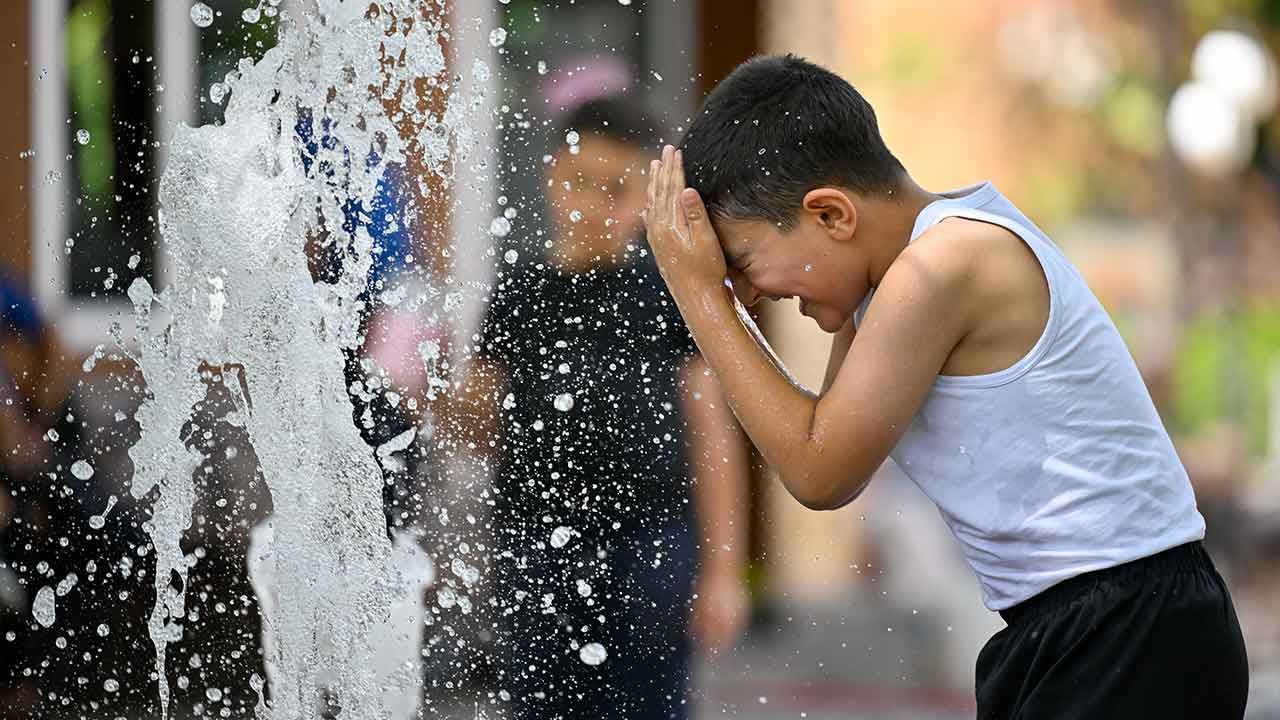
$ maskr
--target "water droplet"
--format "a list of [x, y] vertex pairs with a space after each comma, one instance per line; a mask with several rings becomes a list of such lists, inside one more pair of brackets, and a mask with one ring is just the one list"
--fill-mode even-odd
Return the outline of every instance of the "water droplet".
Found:
[[505, 237], [511, 232], [511, 223], [507, 218], [500, 216], [492, 219], [489, 229], [490, 233], [494, 236], [500, 238]]
[[651, 70], [651, 75], [657, 80], [661, 82], [664, 78], [656, 71]]
[[557, 369], [560, 374], [568, 374], [570, 371], [570, 366], [566, 363], [561, 363]]
[[575, 400], [573, 395], [569, 393], [562, 393], [554, 399], [553, 404], [556, 409], [561, 412], [567, 412], [573, 408], [575, 403]]
[[227, 94], [228, 87], [220, 82], [215, 82], [210, 85], [209, 92], [210, 101], [215, 104], [222, 104]]
[[571, 211], [569, 216], [571, 221], [574, 223], [580, 222], [583, 217], [582, 213], [579, 210], [575, 209]]
[[582, 597], [589, 597], [592, 593], [592, 589], [590, 585], [583, 580], [579, 579], [576, 584], [578, 594]]
[[261, 11], [255, 7], [245, 8], [241, 15], [244, 22], [251, 24], [256, 24], [261, 18]]
[[76, 140], [81, 146], [86, 145], [90, 142], [91, 136], [89, 131], [85, 129], [79, 129], [76, 134]]
[[60, 597], [65, 595], [78, 583], [78, 576], [74, 573], [70, 573], [60, 581], [56, 588], [56, 595]]
[[532, 425], [532, 428], [536, 431], [541, 431], [544, 427], [544, 422], [540, 419], [536, 419]]
[[106, 691], [113, 693], [118, 691], [119, 687], [119, 683], [114, 679], [108, 679], [104, 680], [103, 687]]
[[206, 696], [210, 701], [215, 702], [221, 700], [222, 696], [222, 691], [217, 688], [211, 688], [206, 688]]
[[758, 699], [758, 703], [761, 704], [767, 704], [768, 700], [766, 696], [760, 696]]
[[102, 515], [91, 515], [87, 526], [96, 530], [101, 530], [106, 524], [106, 518], [115, 505], [115, 495], [106, 498], [106, 510], [102, 511]]
[[548, 71], [548, 67], [546, 62], [540, 59], [537, 63], [537, 73], [540, 75], [545, 75]]
[[504, 398], [502, 405], [503, 409], [510, 410], [516, 407], [516, 400], [514, 394], [508, 393]]
[[566, 526], [558, 526], [551, 532], [550, 541], [553, 548], [562, 548], [569, 543], [575, 533], [573, 529]]
[[505, 29], [501, 28], [495, 28], [489, 35], [489, 44], [493, 47], [501, 47], [505, 42], [507, 38], [507, 33]]
[[71, 469], [72, 474], [77, 478], [81, 480], [89, 480], [94, 475], [94, 469], [89, 463], [84, 460], [77, 460], [72, 464]]
[[56, 429], [50, 428], [45, 434], [45, 439], [51, 442], [56, 442], [59, 440], [60, 436]]
[[154, 299], [154, 292], [149, 282], [144, 278], [138, 277], [131, 283], [127, 293], [136, 308], [148, 308]]
[[129, 269], [136, 269], [141, 260], [141, 256], [139, 254], [135, 253], [128, 258], [127, 265]]
[[478, 569], [469, 565], [460, 558], [454, 558], [451, 564], [451, 571], [462, 580], [464, 584], [469, 587], [475, 584], [479, 579], [480, 574]]
[[101, 637], [107, 637], [110, 632], [109, 626], [105, 624], [99, 624], [97, 628], [97, 634]]
[[811, 272], [813, 267], [811, 264], [806, 264], [804, 267], [804, 271], [807, 272]]
[[605, 662], [608, 656], [607, 652], [603, 645], [593, 642], [582, 646], [579, 653], [580, 658], [583, 663], [593, 666], [597, 666]]
[[566, 143], [570, 145], [575, 145], [579, 144], [580, 140], [580, 134], [574, 130], [569, 130], [566, 135]]
[[213, 23], [214, 17], [214, 12], [208, 5], [203, 2], [197, 2], [190, 8], [190, 16], [193, 23], [200, 28], [207, 28]]
[[43, 627], [47, 628], [53, 625], [56, 619], [55, 592], [51, 586], [43, 586], [37, 593], [32, 610], [34, 619]]

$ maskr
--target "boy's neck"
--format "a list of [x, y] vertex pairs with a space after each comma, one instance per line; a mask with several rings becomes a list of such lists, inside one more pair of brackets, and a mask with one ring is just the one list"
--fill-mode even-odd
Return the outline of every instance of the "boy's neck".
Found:
[[868, 239], [873, 254], [868, 267], [870, 287], [877, 287], [891, 264], [910, 242], [915, 223], [921, 211], [930, 204], [942, 198], [941, 195], [927, 191], [904, 172], [898, 187], [889, 197], [860, 198], [859, 209], [859, 234]]

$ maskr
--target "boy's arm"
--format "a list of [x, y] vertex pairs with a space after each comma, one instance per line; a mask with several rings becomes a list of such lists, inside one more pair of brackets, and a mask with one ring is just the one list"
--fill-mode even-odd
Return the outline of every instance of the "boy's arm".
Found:
[[702, 646], [716, 653], [734, 645], [747, 619], [748, 605], [745, 584], [747, 557], [747, 520], [750, 471], [746, 442], [716, 380], [703, 360], [694, 357], [684, 368], [685, 394], [683, 403], [688, 420], [693, 469], [696, 478], [693, 489], [700, 544], [700, 568], [693, 618], [693, 634]]
[[821, 393], [825, 394], [832, 386], [844, 361], [856, 333], [856, 328], [851, 317], [842, 328], [833, 336], [828, 363], [825, 373]]
[[723, 281], [726, 271], [721, 248], [698, 193], [685, 187], [679, 156], [668, 146], [661, 161], [651, 165], [650, 202], [645, 215], [649, 241], [679, 309], [745, 431], [797, 501], [813, 509], [836, 509], [857, 496], [890, 452], [925, 399], [948, 355], [965, 332], [960, 292], [967, 271], [964, 258], [937, 250], [947, 243], [915, 243], [890, 266], [829, 390], [817, 399], [798, 388], [776, 369], [739, 320]]

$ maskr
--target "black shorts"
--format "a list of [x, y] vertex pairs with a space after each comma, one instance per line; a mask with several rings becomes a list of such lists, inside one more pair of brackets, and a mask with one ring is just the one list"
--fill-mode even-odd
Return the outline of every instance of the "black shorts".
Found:
[[1200, 542], [1193, 542], [1129, 563], [1071, 578], [1000, 614], [1009, 625], [991, 638], [979, 655], [976, 670], [978, 719], [985, 720], [1144, 718], [1236, 720], [1244, 716], [1248, 686], [1248, 666], [1244, 642], [1229, 592]]

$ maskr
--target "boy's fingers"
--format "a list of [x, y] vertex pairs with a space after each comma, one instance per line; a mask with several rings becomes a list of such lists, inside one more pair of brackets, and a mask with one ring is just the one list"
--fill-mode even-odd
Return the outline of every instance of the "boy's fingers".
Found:
[[[666, 150], [664, 150], [662, 156], [667, 160], [663, 162], [663, 166], [667, 171], [665, 180], [667, 184], [666, 189], [668, 202], [676, 200], [682, 190], [682, 186], [676, 186], [676, 148], [668, 145]], [[672, 205], [670, 209], [675, 210], [675, 205]]]
[[655, 220], [661, 220], [664, 209], [665, 173], [666, 175], [667, 165], [664, 149], [660, 155], [660, 159], [654, 179], [654, 196]]
[[647, 207], [648, 211], [647, 216], [652, 218], [654, 209], [656, 206], [656, 187], [661, 163], [657, 160], [652, 160], [649, 169], [649, 176], [647, 188]]
[[691, 188], [685, 188], [680, 195], [680, 200], [683, 207], [683, 213], [693, 234], [693, 242], [706, 241], [716, 242], [714, 230], [710, 223], [705, 206], [698, 192]]
[[671, 173], [670, 171], [671, 191], [672, 195], [670, 199], [673, 217], [673, 224], [681, 236], [687, 243], [691, 242], [690, 235], [690, 224], [686, 214], [679, 205], [682, 201], [682, 193], [685, 188], [683, 180], [683, 160], [681, 151], [675, 151], [673, 155]]

